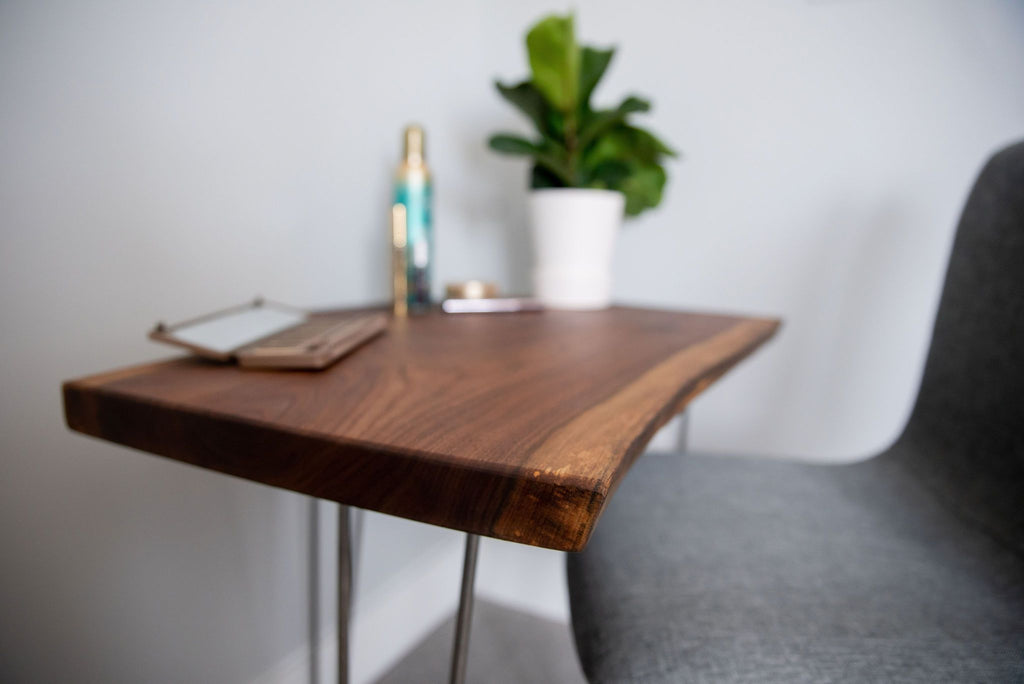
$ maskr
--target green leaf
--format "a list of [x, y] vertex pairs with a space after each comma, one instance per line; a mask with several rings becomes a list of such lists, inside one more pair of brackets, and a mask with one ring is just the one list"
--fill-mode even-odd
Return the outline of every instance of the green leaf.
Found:
[[542, 146], [513, 134], [498, 134], [491, 137], [488, 143], [492, 150], [506, 154], [532, 157], [537, 164], [541, 165], [561, 180], [565, 186], [574, 186], [572, 175], [565, 159], [566, 155], [565, 150], [550, 141], [546, 141]]
[[546, 119], [547, 129], [544, 136], [561, 145], [564, 145], [566, 138], [566, 125], [565, 116], [556, 110], [549, 108], [548, 115]]
[[575, 111], [579, 100], [580, 70], [580, 52], [575, 39], [573, 14], [563, 17], [551, 15], [538, 22], [528, 33], [526, 39], [527, 48], [534, 84], [552, 106], [563, 112]]
[[653, 164], [634, 168], [633, 172], [625, 179], [618, 189], [623, 192], [626, 198], [625, 212], [627, 216], [635, 216], [647, 209], [654, 208], [660, 203], [666, 180], [666, 173], [660, 165]]
[[640, 127], [630, 126], [624, 127], [626, 133], [629, 137], [631, 143], [638, 153], [654, 161], [659, 156], [677, 157], [678, 153], [649, 131]]
[[594, 112], [585, 118], [580, 128], [579, 139], [579, 147], [584, 148], [604, 132], [625, 121], [626, 117], [632, 113], [650, 111], [650, 102], [631, 95], [614, 110], [601, 110]]
[[589, 107], [589, 98], [608, 67], [616, 51], [613, 47], [605, 50], [584, 46], [581, 52], [580, 83], [579, 88], [579, 101], [583, 107]]
[[541, 133], [550, 134], [552, 130], [549, 121], [551, 109], [541, 92], [529, 81], [524, 81], [513, 86], [507, 86], [496, 80], [495, 85], [500, 94], [509, 102], [515, 106], [528, 117]]
[[489, 146], [494, 150], [501, 153], [515, 155], [533, 156], [539, 152], [540, 148], [532, 142], [516, 135], [508, 134], [495, 134], [489, 140]]
[[590, 146], [583, 158], [583, 164], [585, 168], [593, 168], [607, 161], [636, 161], [636, 156], [628, 138], [622, 131], [623, 126], [609, 130], [602, 135]]
[[618, 189], [627, 179], [633, 170], [630, 164], [621, 160], [609, 159], [595, 166], [588, 171], [586, 185], [591, 188]]
[[641, 128], [624, 125], [620, 125], [607, 131], [596, 140], [584, 156], [583, 164], [585, 171], [609, 160], [636, 162], [647, 164], [658, 163], [663, 156], [676, 156], [675, 152], [652, 134]]

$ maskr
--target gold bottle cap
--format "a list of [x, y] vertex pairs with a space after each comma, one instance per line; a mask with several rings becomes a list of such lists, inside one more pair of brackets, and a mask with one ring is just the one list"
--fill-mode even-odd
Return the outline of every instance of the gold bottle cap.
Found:
[[419, 126], [414, 124], [406, 127], [404, 134], [404, 158], [406, 163], [412, 165], [418, 165], [424, 163], [424, 134], [423, 129]]
[[498, 288], [496, 284], [479, 280], [471, 280], [463, 282], [446, 284], [446, 297], [450, 299], [487, 299], [496, 297], [498, 293]]

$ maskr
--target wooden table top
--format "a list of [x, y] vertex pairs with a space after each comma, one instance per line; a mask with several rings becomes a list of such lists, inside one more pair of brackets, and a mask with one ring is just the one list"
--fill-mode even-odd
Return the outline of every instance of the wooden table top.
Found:
[[778, 320], [615, 307], [604, 311], [473, 315], [430, 314], [392, 322], [389, 332], [322, 372], [245, 370], [188, 357], [124, 369], [67, 382], [63, 386], [66, 421], [74, 430], [184, 462], [317, 497], [473, 533], [562, 550], [582, 550], [611, 493], [651, 436], [692, 398], [775, 333]]

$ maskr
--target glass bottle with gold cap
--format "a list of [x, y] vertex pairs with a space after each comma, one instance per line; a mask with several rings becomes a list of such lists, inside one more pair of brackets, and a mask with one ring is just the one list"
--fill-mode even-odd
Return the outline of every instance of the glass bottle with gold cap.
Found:
[[432, 197], [430, 173], [425, 162], [424, 149], [424, 134], [421, 126], [411, 125], [404, 130], [404, 154], [396, 175], [394, 204], [404, 204], [406, 217], [406, 254], [407, 298], [409, 309], [414, 311], [429, 308], [431, 301], [431, 282], [433, 254], [432, 214], [431, 205]]

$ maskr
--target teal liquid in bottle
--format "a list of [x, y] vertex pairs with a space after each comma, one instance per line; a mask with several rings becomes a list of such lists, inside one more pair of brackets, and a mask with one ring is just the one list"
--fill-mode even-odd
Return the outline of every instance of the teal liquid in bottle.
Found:
[[419, 126], [411, 125], [404, 130], [404, 154], [396, 175], [394, 201], [404, 205], [406, 210], [407, 247], [406, 260], [407, 294], [408, 307], [412, 311], [422, 311], [430, 308], [433, 257], [432, 202], [431, 180], [424, 156], [424, 134]]

